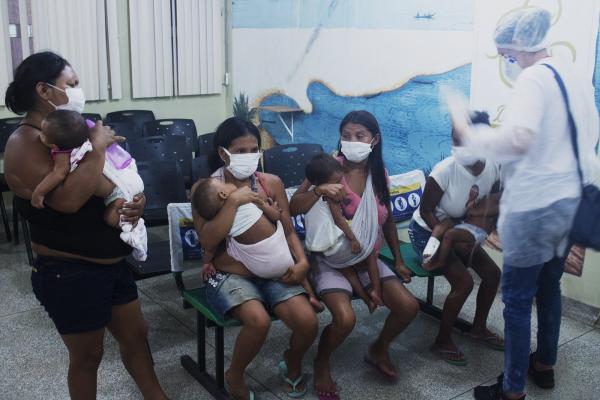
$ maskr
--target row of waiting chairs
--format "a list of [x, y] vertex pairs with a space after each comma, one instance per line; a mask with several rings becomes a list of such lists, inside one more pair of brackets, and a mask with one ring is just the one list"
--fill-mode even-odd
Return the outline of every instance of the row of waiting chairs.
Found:
[[118, 135], [126, 137], [129, 140], [145, 137], [162, 136], [182, 136], [186, 138], [186, 144], [197, 154], [208, 154], [212, 149], [212, 138], [215, 134], [202, 135], [198, 138], [198, 133], [193, 119], [156, 119], [152, 111], [148, 110], [126, 110], [108, 113], [104, 119], [102, 119], [100, 114], [82, 114], [88, 119], [95, 121], [102, 120], [107, 125], [111, 126]]

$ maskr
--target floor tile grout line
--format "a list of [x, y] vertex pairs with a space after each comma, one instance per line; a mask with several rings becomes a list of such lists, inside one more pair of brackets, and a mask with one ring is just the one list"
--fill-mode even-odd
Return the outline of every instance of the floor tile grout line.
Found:
[[42, 306], [38, 306], [36, 307], [31, 309], [19, 311], [9, 314], [0, 316], [0, 321], [2, 321], [2, 319], [12, 317], [17, 315], [22, 314], [29, 312], [38, 310], [43, 308]]
[[559, 349], [567, 344], [571, 343], [571, 342], [580, 338], [594, 331], [595, 329], [596, 328], [591, 328], [591, 329], [573, 338], [568, 340], [563, 343], [558, 345], [558, 347]]

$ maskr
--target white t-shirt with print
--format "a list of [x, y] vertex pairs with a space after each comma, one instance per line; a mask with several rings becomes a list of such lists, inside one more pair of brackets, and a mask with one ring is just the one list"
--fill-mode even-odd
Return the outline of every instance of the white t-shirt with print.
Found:
[[[498, 167], [495, 163], [488, 161], [480, 175], [475, 176], [464, 167], [455, 161], [454, 157], [450, 156], [437, 164], [434, 168], [430, 175], [440, 187], [444, 193], [435, 211], [437, 217], [440, 221], [447, 218], [462, 218], [466, 213], [466, 206], [469, 200], [469, 196], [472, 188], [477, 185], [478, 192], [477, 201], [489, 195], [495, 183], [500, 180], [500, 172]], [[413, 219], [422, 227], [430, 231], [431, 230], [421, 216], [419, 207], [413, 215]]]

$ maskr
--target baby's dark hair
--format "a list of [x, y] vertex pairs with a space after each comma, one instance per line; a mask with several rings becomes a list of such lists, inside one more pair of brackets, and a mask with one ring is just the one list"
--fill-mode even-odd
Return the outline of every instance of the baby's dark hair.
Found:
[[337, 172], [343, 172], [342, 165], [331, 155], [325, 153], [321, 153], [314, 156], [305, 167], [305, 176], [312, 185], [320, 185], [328, 182], [332, 175]]
[[212, 220], [218, 213], [222, 206], [218, 196], [218, 191], [214, 184], [216, 182], [216, 178], [206, 178], [198, 185], [193, 194], [191, 203], [194, 210], [205, 220]]
[[488, 113], [484, 111], [474, 111], [470, 113], [470, 118], [471, 122], [473, 125], [478, 124], [484, 124], [489, 126], [490, 124], [490, 118]]
[[82, 115], [74, 111], [66, 110], [56, 110], [46, 116], [43, 127], [45, 135], [49, 143], [57, 146], [61, 150], [69, 150], [81, 146], [85, 141], [89, 139], [89, 128], [85, 120]]

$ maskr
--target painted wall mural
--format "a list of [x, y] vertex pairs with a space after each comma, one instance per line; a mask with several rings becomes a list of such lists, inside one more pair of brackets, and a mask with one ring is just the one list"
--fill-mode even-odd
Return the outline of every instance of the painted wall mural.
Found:
[[[254, 106], [290, 105], [303, 110], [294, 114], [294, 141], [299, 142], [318, 142], [329, 152], [335, 147], [339, 121], [349, 110], [361, 108], [374, 112], [382, 127], [388, 168], [392, 174], [418, 168], [429, 168], [449, 152], [449, 118], [440, 109], [436, 93], [441, 84], [447, 84], [469, 95], [470, 63], [472, 56], [474, 0], [459, 0], [451, 2], [440, 0], [381, 0], [374, 2], [359, 0], [251, 0], [233, 0], [233, 63], [234, 93], [246, 93]], [[279, 143], [290, 143], [291, 137], [278, 115], [264, 110], [260, 115], [261, 126]], [[280, 116], [290, 125], [292, 115], [286, 113]], [[433, 56], [437, 63], [430, 63]]]
[[[593, 77], [596, 90], [596, 103], [600, 109], [600, 44], [597, 36], [600, 0], [581, 0], [576, 3], [563, 0], [509, 0], [501, 2], [490, 0], [377, 0], [233, 0], [233, 62], [234, 94], [245, 93], [254, 107], [268, 107], [258, 112], [261, 130], [279, 144], [308, 142], [320, 143], [328, 153], [337, 147], [339, 123], [347, 112], [358, 109], [368, 110], [376, 116], [382, 129], [385, 162], [392, 175], [420, 168], [426, 172], [450, 153], [450, 120], [438, 97], [439, 87], [450, 86], [471, 98], [472, 104], [495, 115], [498, 105], [488, 100], [497, 94], [496, 85], [502, 85], [497, 66], [488, 59], [491, 30], [501, 15], [515, 7], [544, 6], [555, 15], [556, 41], [566, 42], [577, 50], [577, 62], [583, 73]], [[571, 270], [580, 274], [584, 253], [580, 251], [572, 255]], [[272, 112], [285, 105], [294, 112]], [[568, 56], [565, 46], [555, 52]]]

